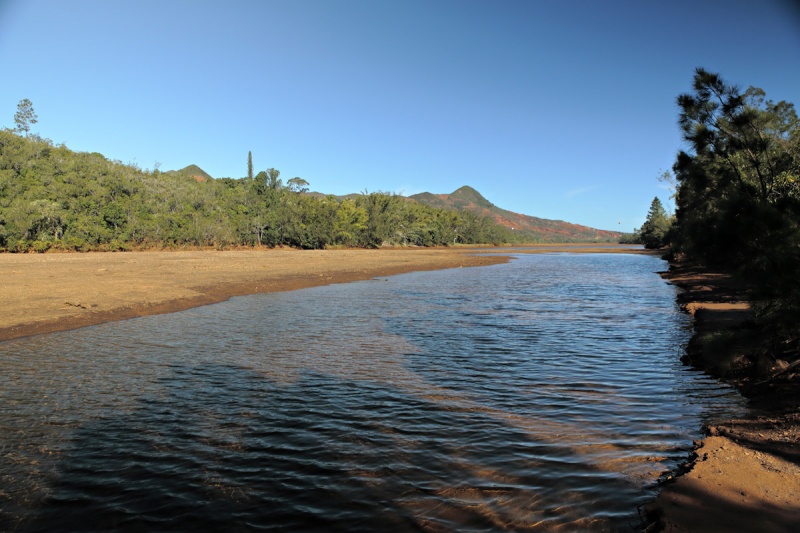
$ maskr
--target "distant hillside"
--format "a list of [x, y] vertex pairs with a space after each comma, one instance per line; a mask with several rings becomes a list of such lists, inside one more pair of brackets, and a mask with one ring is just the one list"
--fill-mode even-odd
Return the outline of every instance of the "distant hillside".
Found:
[[514, 230], [515, 234], [521, 236], [523, 241], [532, 242], [618, 242], [622, 234], [617, 232], [596, 229], [567, 222], [540, 218], [516, 213], [499, 208], [487, 200], [476, 190], [468, 186], [464, 186], [450, 194], [434, 194], [426, 192], [410, 196], [415, 201], [434, 207], [464, 210], [489, 217], [499, 224]]
[[[596, 229], [563, 221], [545, 219], [517, 213], [500, 208], [491, 203], [472, 187], [464, 186], [449, 194], [434, 194], [425, 192], [402, 198], [435, 208], [464, 211], [488, 217], [499, 225], [512, 229], [517, 241], [527, 242], [619, 242], [623, 233]], [[214, 180], [211, 176], [198, 166], [193, 164], [182, 169], [164, 172], [164, 174], [189, 178], [201, 183]], [[339, 200], [360, 198], [364, 194], [353, 194], [334, 196]], [[306, 195], [320, 199], [328, 196], [322, 192], [310, 192]]]
[[165, 172], [165, 174], [183, 176], [193, 179], [198, 182], [202, 183], [213, 179], [212, 177], [197, 165], [192, 164], [179, 170], [173, 170]]
[[262, 184], [260, 180], [214, 178], [194, 164], [177, 171], [144, 170], [135, 165], [112, 161], [98, 153], [77, 152], [38, 137], [27, 138], [0, 128], [0, 252], [91, 251], [118, 251], [142, 249], [224, 248], [245, 246], [262, 247], [287, 246], [317, 250], [333, 246], [375, 248], [386, 246], [443, 246], [455, 244], [499, 244], [514, 241], [512, 231], [472, 212], [438, 208], [388, 193], [357, 194], [340, 202], [301, 193], [277, 181]]
[[360, 197], [365, 196], [361, 193], [352, 193], [345, 195], [336, 195], [326, 194], [321, 192], [315, 191], [311, 191], [302, 194], [320, 199], [325, 198], [331, 196], [339, 201], [349, 199], [354, 200]]

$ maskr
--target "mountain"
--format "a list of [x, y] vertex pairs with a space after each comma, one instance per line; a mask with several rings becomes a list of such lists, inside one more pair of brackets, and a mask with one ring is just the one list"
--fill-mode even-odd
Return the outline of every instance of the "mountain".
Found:
[[449, 194], [434, 194], [426, 192], [409, 196], [412, 200], [435, 207], [469, 211], [489, 217], [499, 224], [510, 228], [526, 242], [618, 242], [622, 234], [618, 232], [601, 230], [557, 220], [551, 220], [515, 213], [498, 207], [487, 200], [476, 190], [468, 186], [464, 186]]
[[202, 183], [213, 179], [210, 175], [197, 165], [192, 164], [179, 170], [173, 170], [165, 172], [165, 174], [184, 176], [193, 179], [198, 182]]

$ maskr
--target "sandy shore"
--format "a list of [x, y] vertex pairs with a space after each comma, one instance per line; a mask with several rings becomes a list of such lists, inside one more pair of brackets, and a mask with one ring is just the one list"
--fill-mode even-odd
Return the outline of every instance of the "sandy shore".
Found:
[[[684, 361], [734, 385], [747, 396], [753, 407], [752, 416], [744, 420], [715, 420], [705, 428], [707, 437], [695, 444], [695, 450], [678, 476], [668, 480], [658, 498], [646, 510], [651, 519], [646, 531], [691, 532], [800, 532], [800, 374], [782, 371], [785, 365], [759, 369], [751, 354], [759, 352], [759, 343], [764, 341], [754, 326], [746, 287], [729, 276], [691, 268], [673, 267], [665, 277], [683, 289], [680, 299], [684, 308], [695, 317], [695, 333]], [[727, 346], [710, 349], [699, 342], [702, 336], [726, 332], [740, 339]]]
[[276, 250], [96, 253], [76, 254], [0, 254], [0, 283], [2, 298], [0, 318], [0, 341], [147, 315], [172, 312], [223, 301], [233, 296], [290, 290], [417, 271], [487, 265], [506, 262], [509, 258], [500, 255], [476, 256], [468, 249], [437, 249], [326, 250], [322, 251]]
[[640, 253], [634, 247], [609, 244], [583, 245], [565, 244], [478, 248], [405, 248], [370, 250], [354, 249], [304, 251], [291, 249], [224, 251], [160, 251], [113, 253], [0, 254], [0, 288], [2, 295], [0, 306], [0, 341], [43, 333], [66, 330], [140, 316], [172, 312], [223, 301], [233, 296], [291, 290], [418, 271], [487, 265], [507, 262], [509, 253], [544, 253], [561, 252], [606, 253], [611, 252]]

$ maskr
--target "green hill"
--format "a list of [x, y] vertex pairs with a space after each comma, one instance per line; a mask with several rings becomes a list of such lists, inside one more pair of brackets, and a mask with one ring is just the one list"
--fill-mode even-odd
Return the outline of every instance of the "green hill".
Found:
[[121, 250], [155, 248], [266, 246], [291, 246], [301, 248], [324, 248], [328, 246], [378, 247], [387, 245], [416, 246], [501, 243], [513, 241], [512, 231], [467, 210], [439, 209], [392, 194], [379, 193], [359, 194], [339, 199], [300, 193], [277, 179], [270, 181], [263, 170], [250, 179], [213, 178], [195, 164], [176, 171], [146, 170], [111, 160], [98, 153], [77, 152], [38, 137], [25, 138], [7, 130], [0, 130], [0, 251], [19, 252], [57, 250]]
[[165, 172], [163, 174], [182, 176], [196, 180], [194, 181], [203, 182], [211, 180], [214, 178], [197, 165], [191, 164], [179, 170], [173, 170]]

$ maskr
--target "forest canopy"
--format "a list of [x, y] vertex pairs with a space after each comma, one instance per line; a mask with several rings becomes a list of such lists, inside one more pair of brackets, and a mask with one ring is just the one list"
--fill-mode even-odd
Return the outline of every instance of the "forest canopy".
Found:
[[422, 246], [511, 242], [514, 238], [510, 230], [474, 213], [430, 207], [392, 194], [372, 192], [345, 198], [308, 194], [308, 181], [295, 177], [284, 183], [278, 170], [271, 168], [253, 175], [252, 156], [248, 153], [248, 176], [238, 179], [194, 179], [185, 172], [160, 172], [110, 160], [100, 154], [77, 152], [27, 132], [36, 115], [21, 116], [25, 137], [8, 130], [0, 130], [0, 250], [21, 252], [53, 249], [85, 251], [167, 247], [291, 246], [301, 248], [324, 248], [329, 246], [374, 247], [385, 245], [415, 245]]
[[698, 68], [693, 79], [693, 91], [679, 96], [679, 124], [690, 149], [678, 153], [673, 169], [677, 182], [675, 223], [666, 236], [674, 252], [703, 265], [738, 272], [754, 283], [762, 304], [762, 314], [796, 328], [796, 320], [800, 315], [800, 124], [793, 103], [770, 101], [762, 89], [751, 87], [745, 90], [726, 82], [717, 74]]

